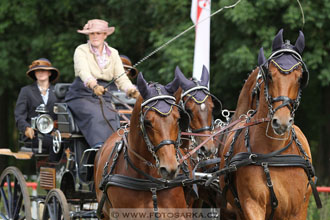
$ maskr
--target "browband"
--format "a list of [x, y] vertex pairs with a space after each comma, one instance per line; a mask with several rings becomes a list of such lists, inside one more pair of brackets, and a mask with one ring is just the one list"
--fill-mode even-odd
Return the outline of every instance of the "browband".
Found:
[[195, 87], [194, 87], [184, 92], [181, 96], [182, 97], [186, 96], [188, 94], [193, 91], [202, 89], [205, 90], [209, 91], [208, 87], [202, 86], [197, 86]]
[[177, 100], [172, 96], [166, 95], [158, 95], [160, 96], [156, 96], [149, 99], [145, 101], [141, 104], [141, 108], [142, 108], [149, 103], [156, 100], [165, 99], [171, 99], [175, 101]]
[[277, 51], [276, 51], [273, 53], [272, 53], [268, 59], [269, 60], [273, 58], [275, 56], [281, 53], [283, 53], [287, 52], [295, 54], [301, 61], [302, 59], [302, 58], [300, 54], [294, 50], [290, 49], [281, 49]]

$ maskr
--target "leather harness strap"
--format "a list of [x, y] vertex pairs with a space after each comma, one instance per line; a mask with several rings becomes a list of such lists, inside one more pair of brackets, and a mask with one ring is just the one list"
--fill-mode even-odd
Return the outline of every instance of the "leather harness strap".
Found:
[[[160, 178], [156, 178], [146, 173], [135, 166], [131, 160], [128, 155], [128, 151], [129, 147], [127, 140], [126, 133], [121, 142], [117, 142], [104, 168], [104, 172], [99, 187], [103, 192], [102, 198], [97, 210], [97, 216], [102, 217], [102, 209], [105, 202], [105, 198], [107, 198], [107, 191], [108, 187], [112, 186], [116, 186], [130, 189], [134, 190], [145, 191], [151, 191], [154, 209], [154, 213], [158, 213], [157, 196], [157, 191], [177, 187], [181, 187], [196, 184], [202, 184], [206, 181], [202, 179], [191, 179], [185, 174], [180, 174], [173, 180], [167, 180]], [[121, 152], [121, 148], [119, 143], [123, 143], [123, 150], [124, 158], [127, 163], [132, 168], [138, 173], [147, 178], [145, 179], [135, 178], [119, 174], [113, 174], [114, 168], [117, 163], [117, 159], [120, 152]], [[108, 172], [109, 163], [115, 151], [117, 151], [115, 155], [112, 160], [110, 171]]]
[[232, 127], [238, 123], [241, 122], [241, 119], [238, 119], [226, 126], [222, 128], [210, 135], [206, 134], [202, 134], [186, 132], [183, 132], [180, 134], [185, 135], [201, 136], [205, 136], [209, 138], [207, 138], [201, 143], [196, 147], [185, 155], [185, 156], [181, 158], [180, 163], [181, 164], [182, 162], [190, 157], [199, 149], [206, 143], [211, 139], [220, 134], [223, 134], [235, 131], [240, 130], [247, 127], [259, 124], [265, 122], [269, 121], [269, 119], [267, 118], [262, 118], [251, 122], [245, 123], [241, 126], [237, 127], [237, 128], [226, 131], [225, 130], [231, 127]]

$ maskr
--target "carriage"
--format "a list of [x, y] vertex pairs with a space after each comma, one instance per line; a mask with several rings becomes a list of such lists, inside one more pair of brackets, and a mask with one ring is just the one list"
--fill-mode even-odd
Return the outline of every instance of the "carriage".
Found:
[[[31, 142], [20, 140], [21, 148], [19, 152], [14, 153], [7, 149], [1, 149], [0, 154], [5, 155], [13, 156], [18, 159], [23, 159], [34, 160], [36, 165], [37, 178], [37, 195], [30, 195], [27, 184], [21, 171], [17, 168], [12, 166], [5, 169], [2, 173], [0, 179], [0, 188], [1, 192], [0, 201], [0, 218], [5, 219], [58, 219], [59, 215], [63, 219], [83, 219], [96, 218], [96, 199], [93, 178], [93, 162], [87, 160], [94, 149], [90, 149], [79, 129], [75, 123], [73, 116], [66, 103], [56, 103], [54, 107], [54, 111], [57, 116], [57, 121], [54, 121], [47, 113], [42, 105], [37, 108], [38, 116], [31, 120], [32, 127], [38, 131], [38, 137], [39, 141], [38, 148], [33, 148]], [[122, 91], [112, 91], [114, 104], [119, 113], [128, 117], [131, 111], [124, 106], [134, 106], [135, 99], [128, 98]], [[59, 99], [63, 99], [70, 84], [66, 83], [59, 83], [55, 85], [55, 94]], [[52, 135], [52, 146], [49, 150], [42, 146], [42, 138], [47, 135]], [[37, 214], [37, 216], [31, 212], [32, 205]], [[126, 123], [125, 119], [121, 117], [121, 124]]]

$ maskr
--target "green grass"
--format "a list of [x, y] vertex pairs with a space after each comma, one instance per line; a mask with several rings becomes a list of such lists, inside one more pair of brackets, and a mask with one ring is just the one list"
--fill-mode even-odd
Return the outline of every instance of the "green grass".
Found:
[[308, 214], [307, 219], [310, 220], [330, 220], [330, 193], [320, 193], [319, 192], [323, 207], [320, 209], [317, 208], [316, 205], [315, 201], [313, 196], [310, 197], [310, 201], [308, 210]]

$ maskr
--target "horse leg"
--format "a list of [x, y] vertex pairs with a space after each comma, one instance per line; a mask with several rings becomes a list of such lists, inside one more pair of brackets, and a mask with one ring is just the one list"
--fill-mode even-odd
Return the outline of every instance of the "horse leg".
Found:
[[249, 198], [248, 198], [243, 202], [242, 203], [242, 208], [244, 216], [242, 219], [251, 220], [265, 220], [266, 218], [266, 206], [261, 206], [261, 204], [256, 201]]

